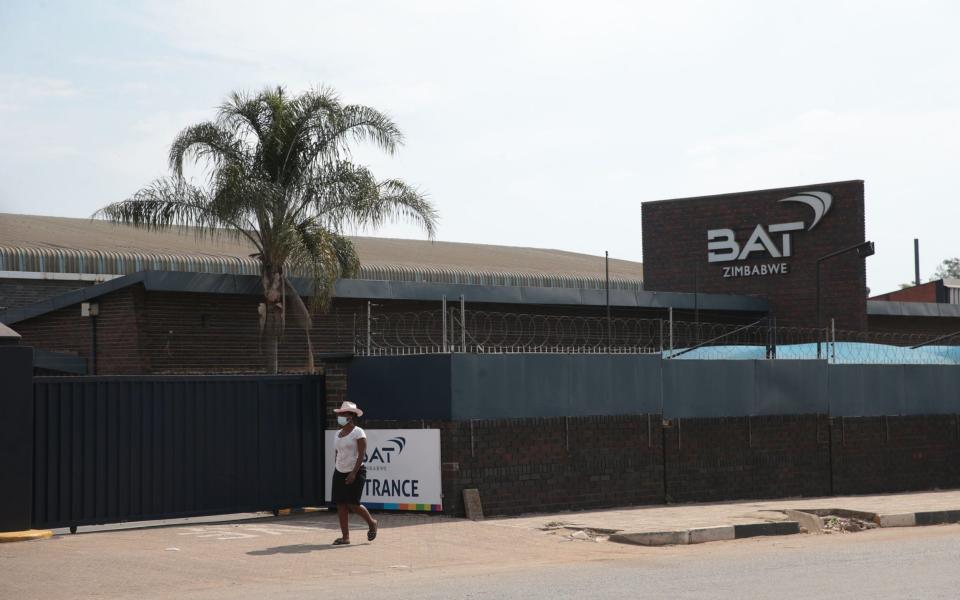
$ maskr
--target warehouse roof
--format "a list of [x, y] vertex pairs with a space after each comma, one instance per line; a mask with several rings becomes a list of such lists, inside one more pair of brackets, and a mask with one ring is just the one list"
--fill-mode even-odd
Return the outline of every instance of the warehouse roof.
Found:
[[[0, 213], [0, 271], [17, 271], [119, 275], [151, 270], [241, 274], [258, 274], [258, 262], [248, 256], [254, 251], [246, 242], [225, 236], [215, 239], [197, 237], [196, 232], [150, 231], [96, 220]], [[604, 284], [604, 257], [555, 250], [476, 244], [367, 237], [351, 237], [363, 263], [359, 279], [483, 285], [601, 289]], [[611, 259], [610, 264], [611, 289], [642, 290], [642, 263]]]

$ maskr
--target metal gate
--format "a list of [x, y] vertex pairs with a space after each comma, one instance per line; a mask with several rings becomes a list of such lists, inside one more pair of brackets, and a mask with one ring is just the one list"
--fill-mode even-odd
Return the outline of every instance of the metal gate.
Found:
[[323, 502], [324, 384], [321, 376], [201, 376], [193, 377], [47, 377], [34, 379], [34, 434], [33, 527], [48, 528], [211, 514], [221, 514], [315, 505]]

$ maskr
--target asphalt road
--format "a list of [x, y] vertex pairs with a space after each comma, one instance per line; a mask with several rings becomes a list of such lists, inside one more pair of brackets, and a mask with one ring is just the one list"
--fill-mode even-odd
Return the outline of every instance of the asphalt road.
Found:
[[435, 578], [426, 585], [421, 581], [393, 582], [387, 587], [380, 582], [365, 590], [371, 597], [418, 598], [426, 600], [455, 598], [488, 599], [516, 598], [552, 600], [596, 598], [751, 599], [938, 599], [960, 599], [960, 528], [954, 527], [947, 533], [946, 528], [872, 533], [836, 545], [822, 538], [797, 542], [773, 539], [717, 543], [727, 547], [705, 556], [691, 552], [657, 557], [531, 568], [507, 572]]
[[960, 525], [876, 530], [854, 534], [806, 535], [748, 539], [689, 546], [650, 548], [570, 539], [563, 535], [519, 527], [422, 516], [383, 516], [381, 536], [368, 545], [358, 522], [351, 547], [334, 548], [328, 544], [337, 535], [331, 514], [212, 523], [58, 536], [50, 540], [0, 545], [0, 598], [198, 598], [208, 600], [267, 597], [285, 599], [326, 597], [448, 599], [522, 598], [550, 600], [596, 598], [773, 598], [780, 600], [803, 598], [959, 598], [960, 590]]

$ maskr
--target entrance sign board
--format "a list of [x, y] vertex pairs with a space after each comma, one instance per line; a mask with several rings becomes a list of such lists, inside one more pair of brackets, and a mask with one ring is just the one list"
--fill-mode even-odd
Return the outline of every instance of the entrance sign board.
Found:
[[[442, 510], [440, 454], [440, 433], [438, 429], [364, 429], [367, 436], [367, 448], [365, 462], [367, 477], [361, 502], [369, 508], [437, 512]], [[337, 430], [326, 430], [325, 476], [325, 501], [331, 502], [331, 484], [334, 466], [334, 441]]]

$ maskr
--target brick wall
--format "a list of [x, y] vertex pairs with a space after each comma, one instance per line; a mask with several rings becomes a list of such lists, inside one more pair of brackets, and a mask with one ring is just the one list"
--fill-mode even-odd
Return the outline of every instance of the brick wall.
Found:
[[81, 316], [79, 304], [68, 307], [15, 324], [16, 331], [21, 334], [23, 344], [50, 351], [76, 355], [87, 359], [89, 373], [125, 375], [150, 373], [149, 357], [144, 355], [140, 337], [144, 326], [144, 305], [145, 293], [142, 286], [132, 286], [97, 298], [100, 314], [96, 319], [97, 352], [95, 372], [92, 363], [92, 335], [93, 321], [88, 317]]
[[666, 494], [673, 502], [711, 501], [738, 499], [829, 495], [829, 431], [826, 417], [815, 415], [799, 416], [774, 416], [739, 418], [718, 418], [676, 419], [664, 431], [667, 479]]
[[879, 295], [870, 298], [871, 300], [913, 302], [927, 302], [934, 303], [942, 301], [941, 297], [945, 295], [940, 291], [943, 286], [942, 280], [937, 280]]
[[[899, 333], [903, 332], [918, 333], [929, 333], [931, 338], [960, 331], [960, 318], [950, 317], [922, 317], [902, 316], [870, 315], [868, 322], [869, 332], [886, 332]], [[943, 341], [948, 345], [953, 345], [957, 343], [957, 338]]]
[[16, 308], [26, 306], [73, 290], [91, 286], [94, 282], [78, 281], [19, 279], [0, 279], [0, 310], [7, 308]]
[[960, 418], [956, 415], [925, 416], [834, 418], [833, 436], [835, 492], [839, 494], [853, 494], [910, 491], [960, 487]]
[[442, 481], [444, 512], [463, 516], [462, 490], [478, 487], [486, 515], [497, 515], [676, 502], [703, 502], [742, 499], [829, 496], [831, 492], [831, 457], [834, 494], [843, 495], [960, 487], [960, 423], [955, 415], [938, 416], [840, 419], [817, 415], [735, 418], [679, 419], [662, 429], [659, 415], [594, 417], [446, 422], [422, 421], [365, 421], [366, 428], [438, 428], [441, 432]]
[[[191, 372], [220, 373], [262, 372], [265, 358], [262, 352], [257, 308], [260, 301], [257, 296], [157, 292], [147, 294], [144, 348], [151, 361], [152, 373], [178, 373]], [[337, 306], [329, 314], [315, 316], [311, 333], [314, 348], [317, 353], [342, 352], [352, 350], [352, 314], [347, 314]], [[307, 346], [304, 332], [298, 327], [291, 317], [278, 346], [278, 361], [281, 372], [304, 372], [307, 365]]]
[[[97, 361], [99, 374], [242, 373], [262, 372], [264, 360], [260, 347], [257, 297], [214, 294], [198, 294], [146, 292], [141, 285], [134, 285], [102, 296], [95, 300], [100, 306], [100, 315], [97, 319]], [[91, 361], [91, 320], [81, 315], [77, 304], [16, 323], [14, 327], [23, 336], [22, 343], [40, 349], [77, 355]], [[329, 314], [316, 316], [312, 333], [315, 351], [319, 353], [352, 351], [352, 316], [335, 307]], [[307, 360], [305, 336], [291, 320], [278, 348], [278, 357], [281, 370], [287, 372], [305, 372]]]
[[463, 515], [462, 489], [479, 488], [486, 515], [513, 514], [534, 511], [556, 511], [657, 503], [662, 501], [662, 452], [658, 440], [647, 437], [648, 423], [655, 438], [658, 433], [659, 416], [624, 416], [442, 422], [371, 421], [362, 423], [367, 428], [439, 428], [441, 432], [442, 479], [444, 512]]
[[322, 366], [325, 379], [325, 399], [328, 422], [335, 422], [333, 410], [338, 407], [345, 401], [349, 399], [347, 395], [347, 377], [348, 361], [342, 360], [329, 360], [323, 362]]

